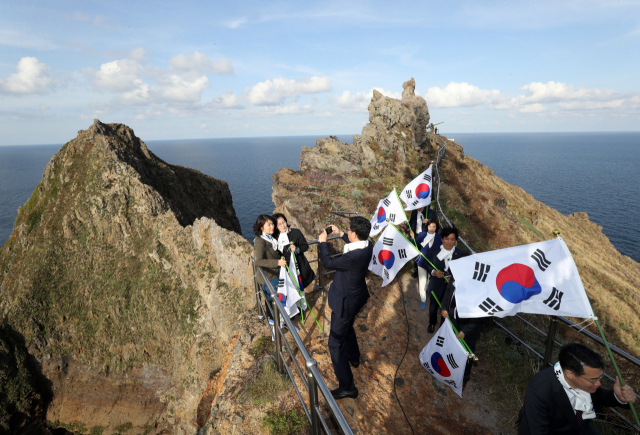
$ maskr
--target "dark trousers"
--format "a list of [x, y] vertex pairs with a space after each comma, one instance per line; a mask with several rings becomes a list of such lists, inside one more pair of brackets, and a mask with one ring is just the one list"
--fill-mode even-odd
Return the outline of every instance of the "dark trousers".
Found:
[[[438, 322], [438, 316], [440, 319], [440, 325], [442, 325], [444, 318], [441, 317], [440, 313], [441, 309], [438, 303], [431, 292], [432, 290], [432, 284], [436, 278], [431, 277], [427, 290], [429, 294], [429, 325], [436, 325]], [[444, 294], [444, 289], [435, 292], [437, 297], [440, 302], [442, 302], [442, 298]]]
[[[472, 361], [471, 359], [467, 359], [467, 361], [465, 369], [463, 378], [463, 382], [465, 382], [469, 381], [471, 375], [472, 365]], [[478, 338], [479, 337], [475, 335], [470, 337], [465, 337], [465, 341], [473, 353], [475, 353], [476, 343]]]
[[331, 314], [331, 326], [328, 343], [330, 353], [335, 375], [339, 382], [339, 389], [350, 391], [355, 389], [354, 380], [349, 361], [360, 361], [360, 352], [355, 332], [353, 326], [357, 312], [352, 316], [338, 317], [335, 312]]

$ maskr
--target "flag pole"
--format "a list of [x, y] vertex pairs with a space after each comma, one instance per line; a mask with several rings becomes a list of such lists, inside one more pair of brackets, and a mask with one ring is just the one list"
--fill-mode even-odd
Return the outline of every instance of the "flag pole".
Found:
[[[317, 319], [317, 318], [305, 297], [303, 293], [301, 296], [302, 296], [309, 307], [310, 311], [314, 318], [316, 322], [316, 323], [323, 334], [324, 334], [324, 332]], [[285, 263], [285, 266], [292, 280], [295, 284], [299, 291], [300, 291], [300, 289], [296, 279], [294, 279], [292, 274], [288, 266]], [[302, 309], [301, 312], [302, 314]]]
[[[464, 348], [469, 352], [472, 358], [476, 361], [478, 360], [474, 353], [466, 343], [463, 338], [459, 338], [460, 342], [462, 343]], [[412, 244], [419, 252], [422, 257], [435, 269], [433, 270], [439, 271], [422, 253], [416, 246]], [[389, 223], [407, 242], [411, 243], [398, 229], [393, 223]], [[459, 334], [448, 315], [447, 318], [451, 324], [452, 328], [456, 334]], [[433, 291], [431, 293], [434, 297], [440, 308], [442, 309], [442, 306], [440, 302]], [[445, 277], [444, 279], [448, 282], [448, 279]]]

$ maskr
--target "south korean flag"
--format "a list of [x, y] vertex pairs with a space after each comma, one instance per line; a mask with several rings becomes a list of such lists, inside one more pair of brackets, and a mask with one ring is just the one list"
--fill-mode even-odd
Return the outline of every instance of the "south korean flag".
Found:
[[464, 371], [469, 353], [464, 348], [455, 334], [450, 321], [445, 321], [428, 344], [424, 348], [419, 356], [420, 363], [430, 374], [439, 381], [451, 387], [455, 393], [462, 397], [462, 391]]
[[[301, 298], [294, 280], [296, 278], [291, 276], [286, 267], [281, 267], [280, 270], [279, 282], [277, 290], [277, 295], [284, 308], [285, 312], [289, 315], [290, 318], [294, 316], [299, 312], [298, 303]], [[290, 266], [289, 268], [292, 272], [296, 270], [294, 262], [293, 264], [293, 270]], [[294, 256], [292, 253], [292, 259]]]
[[422, 173], [407, 185], [400, 194], [400, 198], [407, 204], [405, 210], [412, 210], [421, 208], [429, 205], [431, 201], [432, 179], [432, 165], [427, 170]]
[[406, 214], [395, 190], [395, 188], [388, 196], [380, 201], [376, 209], [376, 211], [371, 220], [371, 225], [370, 238], [377, 234], [390, 223], [397, 225], [405, 221], [406, 221]]
[[456, 280], [456, 294], [457, 310], [460, 317], [469, 318], [492, 316], [499, 317], [511, 316], [521, 312], [526, 313], [585, 318], [593, 318], [594, 314], [570, 251], [561, 237], [552, 240], [477, 254], [451, 261], [450, 268]]
[[383, 287], [390, 283], [396, 275], [408, 261], [420, 255], [420, 251], [405, 238], [393, 224], [387, 226], [387, 227], [382, 235], [375, 244], [372, 257], [369, 265], [369, 269], [383, 278]]

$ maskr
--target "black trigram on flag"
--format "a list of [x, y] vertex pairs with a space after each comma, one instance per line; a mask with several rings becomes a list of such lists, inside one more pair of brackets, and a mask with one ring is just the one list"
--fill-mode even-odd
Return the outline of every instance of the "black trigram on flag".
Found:
[[490, 271], [490, 265], [486, 265], [482, 263], [476, 262], [475, 265], [475, 271], [473, 277], [474, 280], [479, 280], [477, 281], [485, 282], [486, 279], [489, 271]]
[[444, 337], [440, 336], [437, 337], [436, 345], [442, 347], [443, 347], [444, 341]]
[[423, 178], [425, 180], [429, 182], [431, 182], [431, 178], [432, 179], [430, 175], [426, 174], [425, 174]]
[[391, 238], [383, 237], [383, 245], [392, 246], [393, 244], [393, 238]]
[[372, 261], [374, 265], [377, 265], [378, 264], [376, 259], [376, 255], [373, 255], [372, 257]]
[[382, 272], [386, 275], [385, 276], [387, 279], [388, 280], [390, 279], [389, 274], [386, 268], [382, 270], [384, 271]]
[[486, 313], [491, 316], [498, 312], [504, 311], [503, 309], [489, 298], [488, 298], [480, 304], [479, 307], [481, 309]]
[[391, 203], [389, 199], [387, 198], [386, 197], [383, 201], [383, 204], [388, 207]]
[[412, 197], [412, 190], [409, 190], [409, 189], [405, 191], [405, 193], [408, 199], [411, 199]]
[[543, 302], [551, 308], [552, 308], [557, 311], [559, 310], [561, 304], [561, 300], [564, 293], [560, 291], [554, 287], [549, 297], [545, 300]]
[[278, 288], [283, 288], [285, 284], [285, 279], [281, 278], [283, 279], [279, 279]]
[[453, 356], [453, 354], [448, 354], [447, 356], [447, 360], [452, 368], [455, 369], [459, 368]]
[[531, 258], [534, 259], [541, 270], [543, 272], [551, 265], [550, 261], [546, 259], [544, 252], [539, 249], [535, 249], [537, 250], [532, 254]]
[[376, 230], [380, 228], [378, 224], [374, 224], [376, 225], [373, 225], [373, 229]]
[[389, 216], [389, 220], [392, 222], [395, 222], [395, 214], [390, 214]]
[[412, 205], [413, 206], [417, 205], [419, 202], [418, 200], [417, 200], [413, 202]]
[[402, 259], [407, 258], [406, 250], [404, 249], [399, 249], [398, 252], [399, 257]]
[[455, 389], [457, 388], [456, 383], [455, 381], [451, 380], [443, 380], [443, 382], [451, 386]]

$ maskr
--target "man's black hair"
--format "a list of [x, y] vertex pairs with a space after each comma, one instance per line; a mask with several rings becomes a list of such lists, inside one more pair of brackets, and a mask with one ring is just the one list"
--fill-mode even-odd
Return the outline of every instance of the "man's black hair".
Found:
[[455, 227], [446, 227], [442, 229], [441, 234], [441, 238], [443, 238], [443, 239], [447, 237], [451, 234], [455, 234], [455, 238], [457, 242], [459, 237], [459, 233], [457, 228]]
[[370, 221], [365, 218], [361, 216], [357, 216], [355, 217], [351, 217], [349, 221], [349, 227], [351, 231], [355, 232], [356, 236], [357, 236], [358, 240], [363, 241], [367, 240], [369, 236], [371, 229], [371, 225]]
[[604, 369], [604, 364], [601, 356], [586, 346], [578, 343], [569, 343], [561, 347], [559, 355], [559, 361], [563, 370], [569, 370], [578, 376], [582, 376], [584, 372], [583, 366], [588, 366], [594, 368]]

